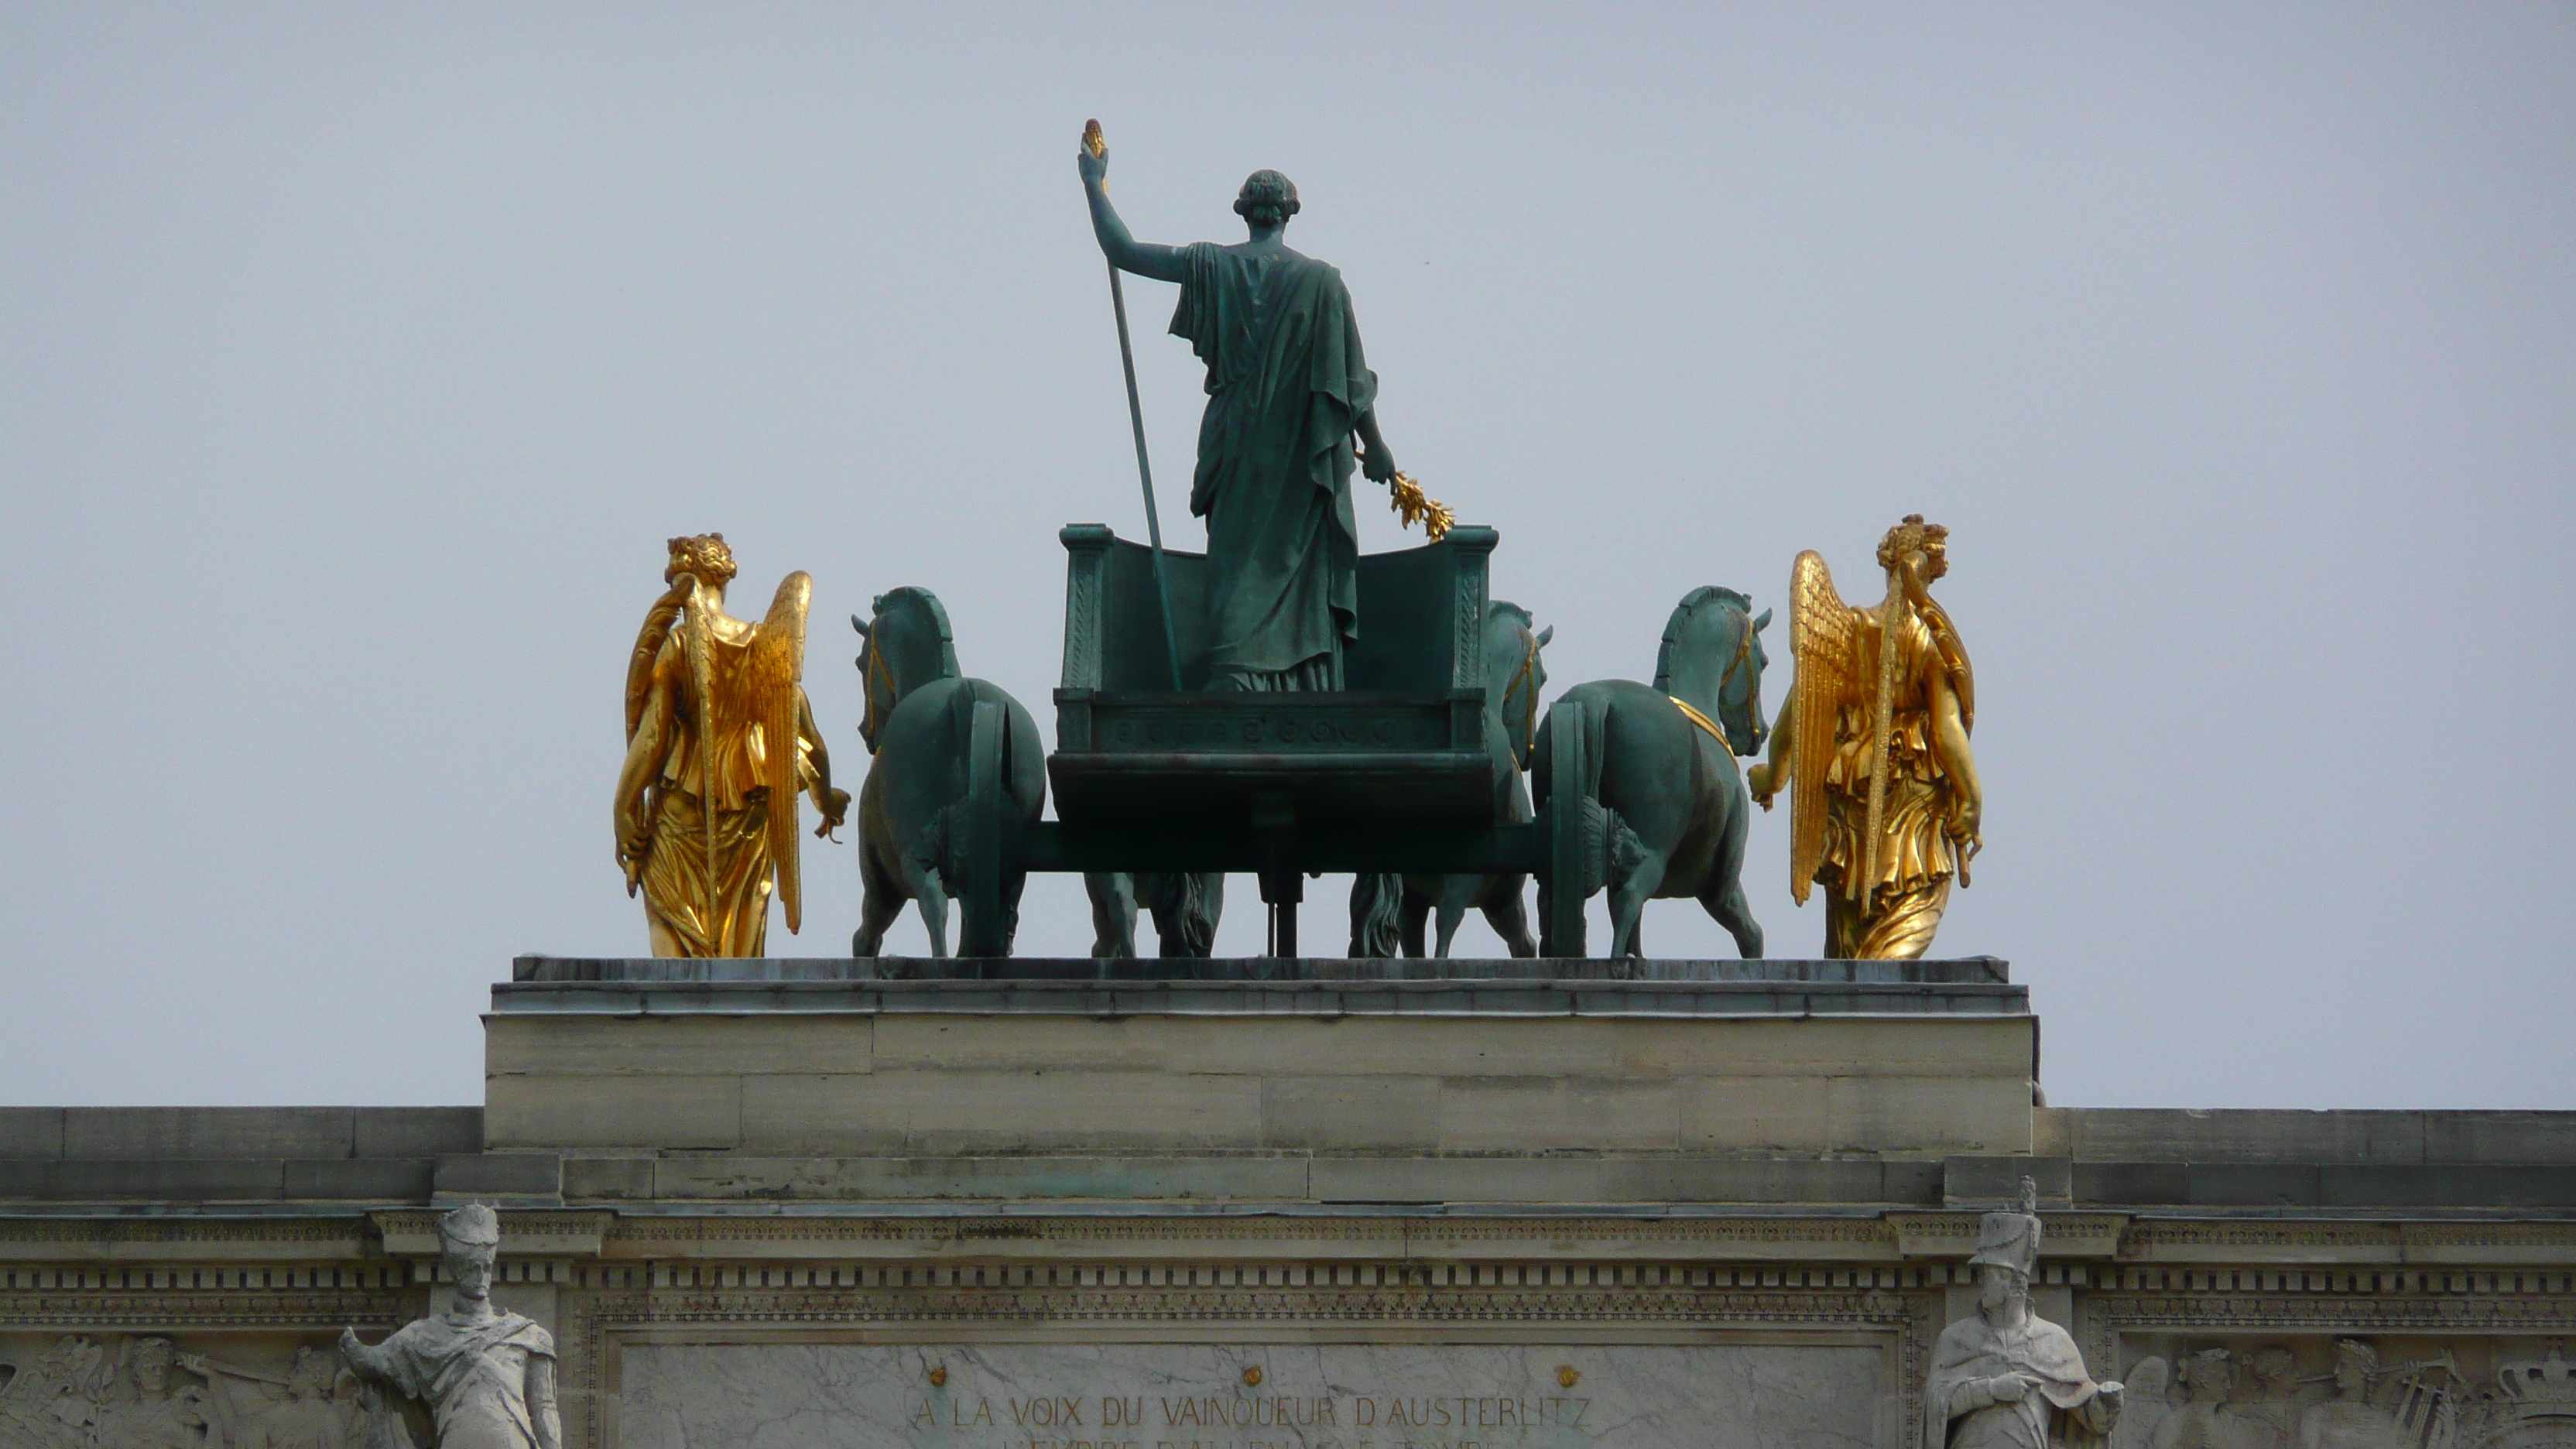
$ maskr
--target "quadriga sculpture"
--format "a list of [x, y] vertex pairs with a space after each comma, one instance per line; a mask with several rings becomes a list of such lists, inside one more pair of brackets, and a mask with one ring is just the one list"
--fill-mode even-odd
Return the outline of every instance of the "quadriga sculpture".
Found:
[[[1521, 775], [1530, 768], [1546, 672], [1540, 653], [1553, 637], [1553, 627], [1533, 633], [1531, 613], [1516, 604], [1496, 599], [1487, 604], [1482, 636], [1485, 671], [1485, 734], [1497, 762], [1497, 822], [1518, 825], [1534, 819], [1529, 790]], [[1424, 955], [1426, 921], [1436, 912], [1436, 957], [1447, 958], [1467, 908], [1477, 907], [1514, 957], [1534, 957], [1539, 947], [1530, 932], [1524, 902], [1525, 874], [1515, 872], [1484, 875], [1410, 875], [1404, 878], [1402, 942], [1406, 956]]]
[[998, 890], [995, 939], [982, 939], [971, 909], [960, 942], [961, 955], [1008, 955], [1026, 872], [1010, 867], [1013, 851], [988, 848], [982, 856], [1001, 864], [994, 882], [967, 880], [970, 795], [975, 791], [974, 722], [979, 709], [991, 707], [1002, 732], [998, 757], [984, 765], [999, 774], [984, 787], [999, 790], [997, 819], [1005, 829], [1037, 821], [1045, 799], [1044, 751], [1034, 719], [1011, 695], [985, 680], [960, 677], [948, 617], [936, 597], [926, 589], [904, 586], [875, 598], [871, 622], [851, 621], [865, 642], [856, 661], [866, 690], [861, 735], [875, 757], [860, 796], [859, 854], [863, 889], [862, 922], [852, 941], [853, 956], [873, 958], [906, 900], [917, 902], [935, 956], [946, 956], [948, 903], [965, 890]]
[[[1557, 714], [1578, 708], [1584, 715], [1583, 780], [1572, 782], [1587, 809], [1586, 829], [1599, 846], [1577, 893], [1610, 889], [1614, 957], [1642, 956], [1641, 911], [1648, 898], [1694, 897], [1733, 936], [1744, 958], [1761, 956], [1764, 933], [1752, 915], [1740, 884], [1750, 810], [1746, 787], [1735, 757], [1759, 754], [1766, 737], [1759, 686], [1768, 661], [1759, 637], [1772, 615], [1751, 616], [1747, 595], [1709, 585], [1692, 591], [1676, 608], [1664, 631], [1654, 688], [1621, 679], [1586, 683], [1565, 692], [1538, 731], [1532, 775], [1534, 795], [1542, 809], [1565, 782], [1553, 780], [1552, 733]], [[1551, 895], [1568, 883], [1541, 881], [1542, 920], [1552, 920]], [[1548, 938], [1539, 949], [1550, 957], [1578, 947]]]

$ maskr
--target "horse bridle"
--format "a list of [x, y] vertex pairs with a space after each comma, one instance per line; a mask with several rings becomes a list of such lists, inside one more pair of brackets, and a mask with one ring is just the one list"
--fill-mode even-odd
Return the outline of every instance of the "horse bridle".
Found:
[[897, 699], [899, 694], [879, 641], [872, 632], [867, 639], [864, 657], [868, 661], [863, 682], [866, 692], [864, 703], [863, 731], [873, 747], [874, 731], [883, 723], [878, 717], [876, 683], [883, 680], [889, 702]]
[[[1756, 631], [1749, 613], [1740, 633], [1738, 650], [1721, 674], [1716, 693], [1719, 706], [1723, 709], [1725, 689], [1738, 668], [1749, 664], [1751, 649]], [[1758, 700], [1748, 700], [1755, 719], [1755, 734], [1754, 749], [1759, 750], [1763, 731]], [[1731, 739], [1726, 742], [1730, 751], [1735, 743]]]
[[1512, 693], [1527, 683], [1529, 687], [1525, 716], [1524, 738], [1534, 743], [1538, 712], [1534, 673], [1540, 647], [1533, 633], [1524, 662], [1506, 687], [1500, 704], [1506, 706]]

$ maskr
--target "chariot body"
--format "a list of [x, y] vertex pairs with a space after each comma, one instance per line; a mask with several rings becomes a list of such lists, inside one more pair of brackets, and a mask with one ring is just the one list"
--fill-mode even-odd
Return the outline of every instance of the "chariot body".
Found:
[[[1542, 923], [1550, 954], [1582, 954], [1582, 891], [1549, 891], [1548, 882], [1580, 875], [1604, 833], [1578, 804], [1514, 823], [1505, 804], [1537, 723], [1536, 652], [1498, 672], [1487, 644], [1488, 567], [1498, 536], [1490, 527], [1457, 526], [1438, 543], [1358, 559], [1358, 641], [1343, 659], [1345, 690], [1302, 692], [1208, 690], [1205, 556], [1167, 550], [1178, 690], [1148, 547], [1087, 523], [1062, 530], [1070, 562], [1055, 747], [1044, 763], [1057, 819], [1024, 820], [1011, 805], [1035, 792], [1009, 774], [1026, 753], [1007, 747], [1008, 715], [995, 703], [977, 705], [970, 734], [965, 816], [949, 832], [944, 873], [964, 910], [961, 955], [1003, 955], [1009, 910], [1027, 871], [1254, 873], [1270, 911], [1270, 955], [1298, 955], [1296, 912], [1309, 873], [1534, 874], [1565, 910]], [[1580, 720], [1549, 717], [1559, 779], [1583, 780], [1586, 733]]]

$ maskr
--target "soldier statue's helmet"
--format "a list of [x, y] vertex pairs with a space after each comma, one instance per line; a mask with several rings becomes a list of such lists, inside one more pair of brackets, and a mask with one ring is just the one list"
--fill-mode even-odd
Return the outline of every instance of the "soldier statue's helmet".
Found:
[[2022, 1210], [1985, 1213], [1981, 1219], [1979, 1245], [1969, 1261], [1971, 1268], [1989, 1264], [2010, 1268], [2027, 1279], [2035, 1270], [2042, 1230], [2041, 1221], [2036, 1214], [2036, 1185], [2030, 1177], [2021, 1180]]
[[1283, 221], [1299, 212], [1301, 205], [1294, 183], [1277, 170], [1265, 168], [1254, 172], [1243, 183], [1232, 209], [1239, 215], [1249, 219], [1256, 210], [1272, 211]]
[[488, 1258], [496, 1254], [501, 1235], [497, 1214], [490, 1206], [480, 1203], [469, 1203], [443, 1216], [438, 1222], [438, 1233], [443, 1245], [450, 1253]]

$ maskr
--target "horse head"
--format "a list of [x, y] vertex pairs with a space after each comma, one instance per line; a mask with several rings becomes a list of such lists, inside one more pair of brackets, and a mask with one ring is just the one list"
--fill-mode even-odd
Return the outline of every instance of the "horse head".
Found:
[[1749, 597], [1730, 589], [1705, 585], [1684, 597], [1664, 629], [1654, 686], [1719, 723], [1734, 754], [1750, 757], [1760, 753], [1769, 733], [1761, 702], [1760, 681], [1769, 660], [1758, 635], [1771, 621], [1771, 611], [1752, 617]]
[[1517, 768], [1528, 770], [1534, 734], [1547, 675], [1540, 653], [1552, 638], [1553, 627], [1533, 633], [1531, 613], [1512, 602], [1492, 599], [1488, 605], [1481, 639], [1486, 677], [1486, 712], [1503, 730]]
[[873, 622], [863, 622], [854, 614], [850, 621], [864, 642], [855, 663], [862, 675], [866, 700], [860, 731], [872, 754], [879, 728], [901, 700], [926, 683], [960, 676], [950, 624], [943, 606], [929, 590], [908, 585], [878, 596], [872, 603]]

